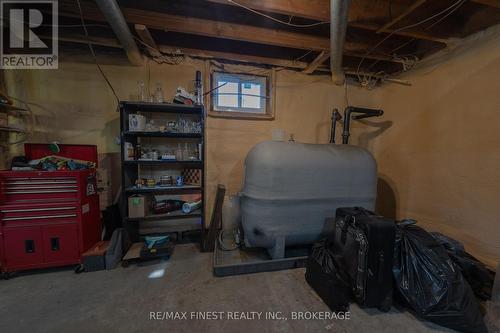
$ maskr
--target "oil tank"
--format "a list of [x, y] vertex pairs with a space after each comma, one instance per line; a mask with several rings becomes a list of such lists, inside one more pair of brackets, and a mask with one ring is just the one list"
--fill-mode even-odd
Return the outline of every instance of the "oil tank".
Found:
[[376, 197], [377, 171], [376, 162], [371, 154], [366, 150], [357, 146], [329, 144], [308, 144], [292, 142], [281, 142], [268, 141], [257, 144], [248, 154], [245, 161], [244, 185], [240, 194], [242, 226], [244, 232], [245, 246], [250, 247], [265, 247], [273, 259], [283, 258], [285, 246], [313, 243], [319, 239], [325, 225], [325, 218], [335, 216], [336, 208], [344, 206], [359, 206], [373, 211]]

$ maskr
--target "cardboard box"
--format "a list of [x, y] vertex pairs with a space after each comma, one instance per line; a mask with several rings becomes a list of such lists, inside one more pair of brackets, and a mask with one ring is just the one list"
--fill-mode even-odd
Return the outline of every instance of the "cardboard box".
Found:
[[139, 218], [143, 217], [147, 215], [147, 208], [146, 197], [142, 195], [133, 195], [128, 198], [128, 217], [131, 218]]

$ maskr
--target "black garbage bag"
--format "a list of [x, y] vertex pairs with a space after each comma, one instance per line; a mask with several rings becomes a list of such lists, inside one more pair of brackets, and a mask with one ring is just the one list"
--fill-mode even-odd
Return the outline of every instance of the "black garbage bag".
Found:
[[486, 265], [465, 251], [464, 246], [459, 242], [438, 232], [431, 232], [430, 234], [446, 249], [449, 256], [452, 260], [460, 269], [462, 274], [471, 287], [476, 297], [484, 301], [491, 299], [491, 295], [494, 279], [494, 275], [486, 266]]
[[486, 333], [487, 331], [477, 302], [471, 288], [458, 268], [449, 257], [446, 250], [427, 232], [421, 228], [414, 225], [407, 225], [401, 224], [398, 228], [395, 251], [395, 255], [393, 272], [395, 280], [396, 290], [401, 297], [417, 315], [424, 319], [461, 332]]
[[321, 241], [313, 245], [307, 262], [305, 278], [308, 283], [316, 292], [320, 297], [329, 307], [332, 311], [348, 311], [352, 288], [347, 275], [339, 267], [338, 262], [339, 258], [334, 254], [327, 241]]

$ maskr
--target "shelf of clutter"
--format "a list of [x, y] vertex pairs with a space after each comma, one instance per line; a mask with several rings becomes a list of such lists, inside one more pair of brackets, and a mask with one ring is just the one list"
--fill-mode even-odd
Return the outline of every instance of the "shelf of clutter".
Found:
[[204, 157], [204, 111], [203, 106], [161, 103], [135, 102], [120, 102], [123, 196], [125, 200], [127, 228], [135, 230], [139, 238], [145, 235], [202, 230], [204, 215]]

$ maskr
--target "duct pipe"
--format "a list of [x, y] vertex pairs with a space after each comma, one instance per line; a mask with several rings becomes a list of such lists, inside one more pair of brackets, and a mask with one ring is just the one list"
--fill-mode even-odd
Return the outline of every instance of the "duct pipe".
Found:
[[350, 0], [330, 0], [330, 66], [333, 82], [338, 85], [344, 85], [345, 77], [343, 70], [342, 63], [343, 52], [350, 5]]
[[116, 35], [120, 43], [124, 49], [130, 62], [135, 66], [141, 66], [143, 62], [141, 54], [133, 38], [133, 36], [127, 24], [119, 6], [115, 0], [96, 0], [97, 4]]

